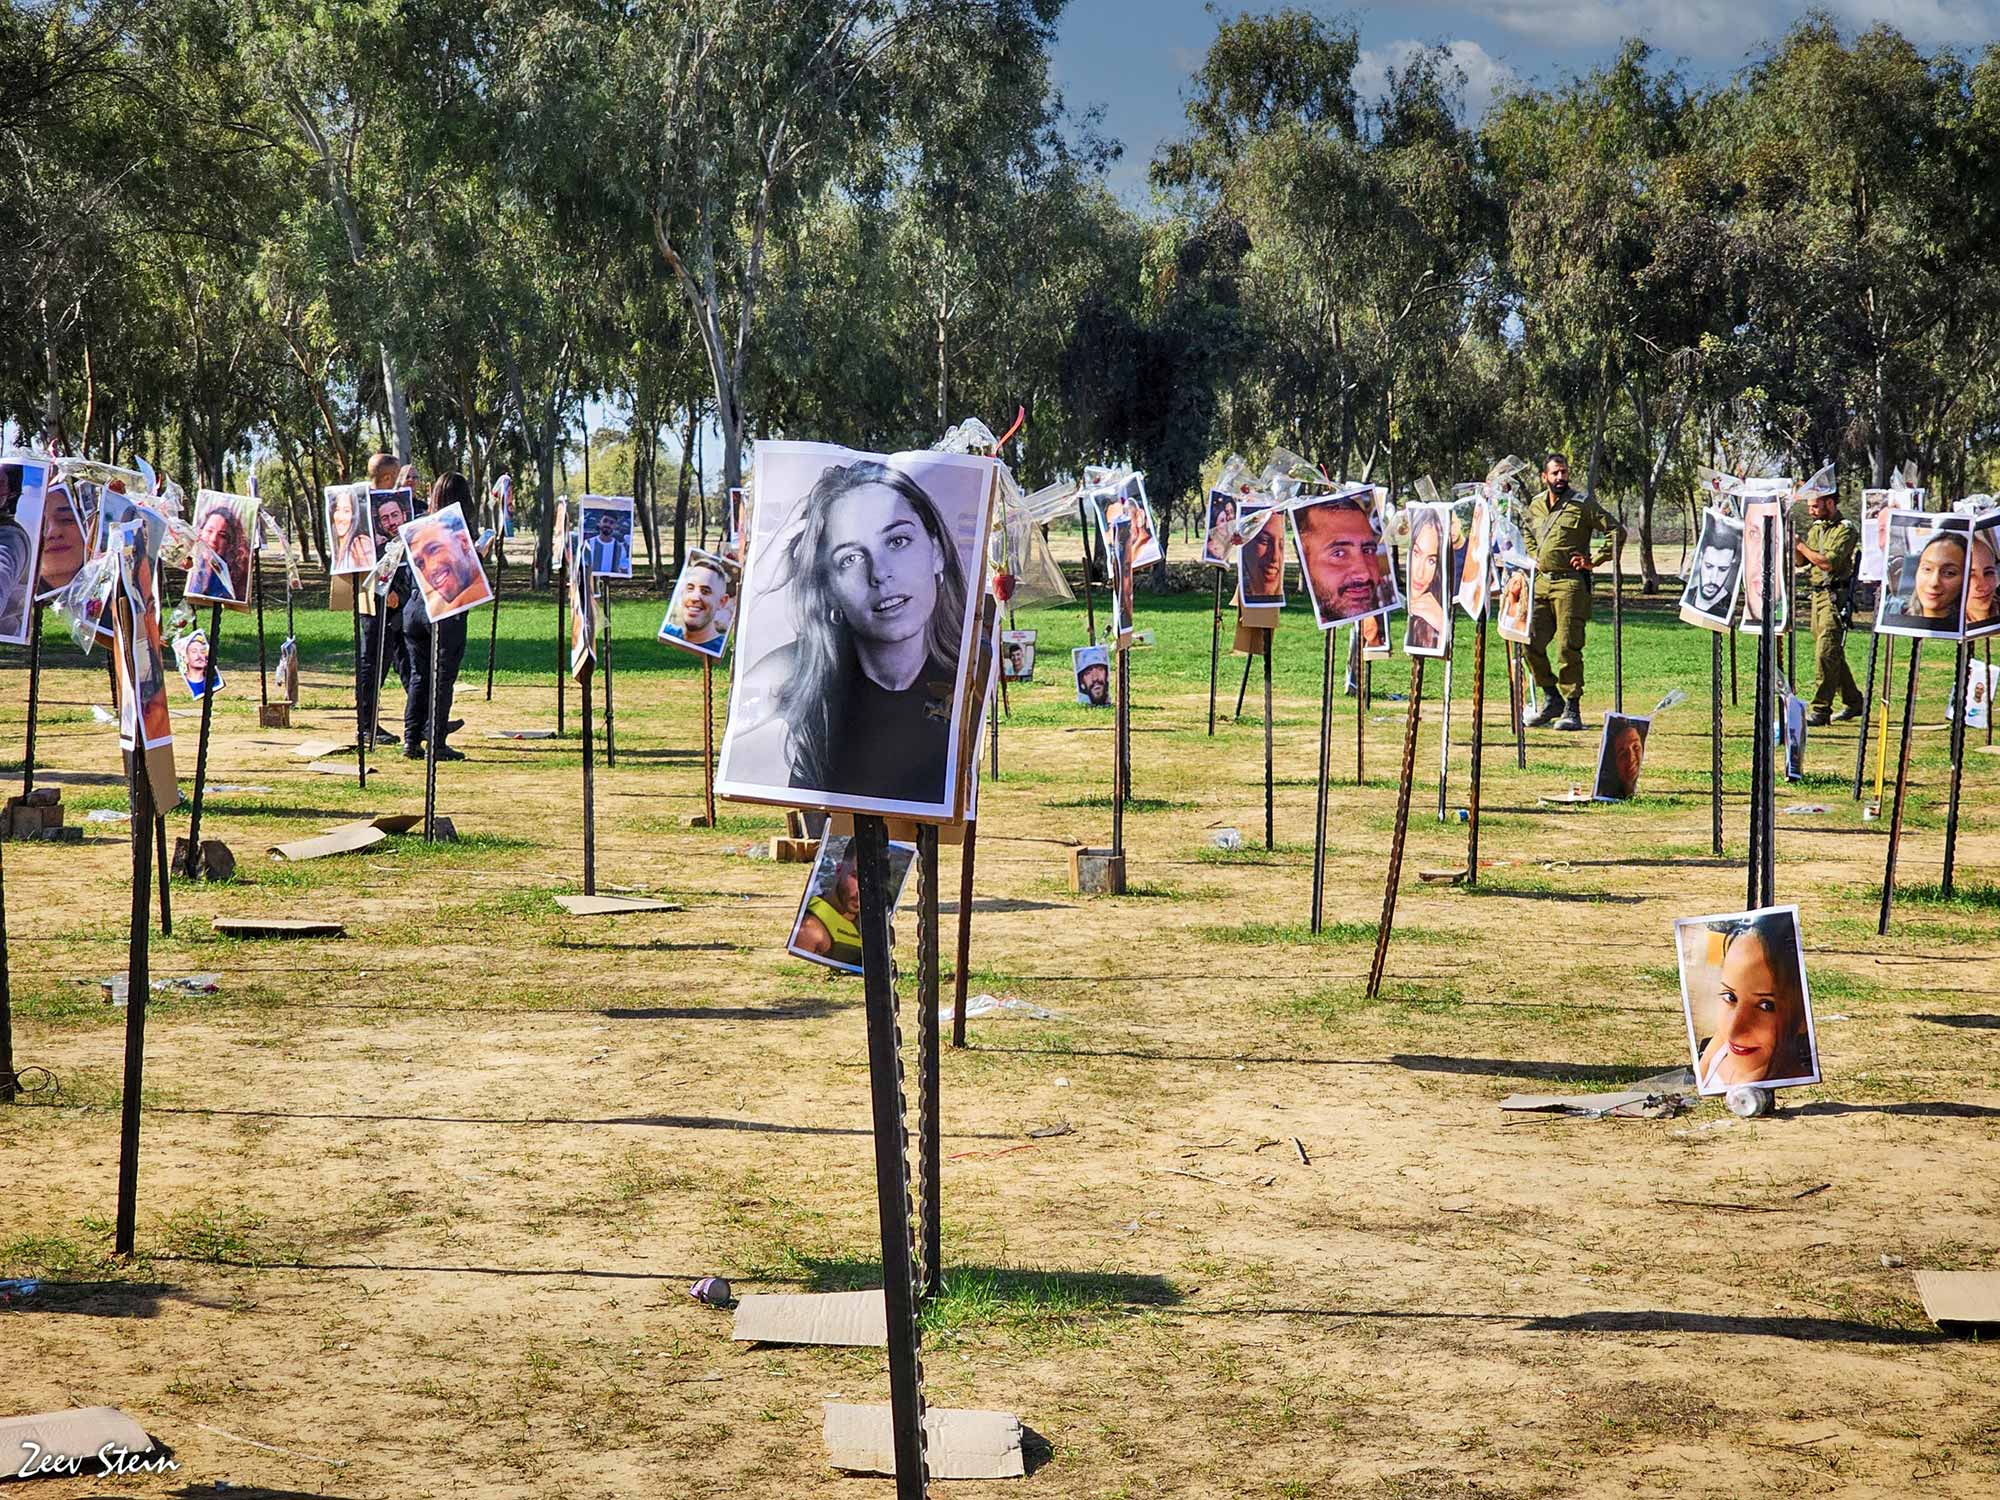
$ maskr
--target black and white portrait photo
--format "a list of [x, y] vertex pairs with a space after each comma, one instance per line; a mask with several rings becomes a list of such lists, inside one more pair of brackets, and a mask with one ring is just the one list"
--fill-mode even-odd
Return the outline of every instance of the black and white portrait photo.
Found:
[[1716, 506], [1706, 510], [1679, 604], [1680, 618], [1687, 623], [1719, 632], [1728, 630], [1741, 582], [1744, 532], [1743, 523]]
[[995, 466], [991, 458], [935, 452], [876, 455], [830, 445], [765, 441], [756, 449], [749, 558], [736, 617], [738, 664], [717, 776], [718, 793], [742, 800], [953, 821], [962, 815], [962, 788], [954, 785], [961, 737], [976, 727], [966, 722], [967, 674], [973, 666]]

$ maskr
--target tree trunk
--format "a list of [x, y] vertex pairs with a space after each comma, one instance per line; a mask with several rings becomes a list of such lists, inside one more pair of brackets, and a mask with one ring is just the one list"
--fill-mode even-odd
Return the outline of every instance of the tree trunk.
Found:
[[674, 534], [675, 571], [677, 576], [685, 561], [691, 470], [695, 463], [693, 455], [699, 402], [691, 398], [688, 403], [686, 427], [681, 446]]

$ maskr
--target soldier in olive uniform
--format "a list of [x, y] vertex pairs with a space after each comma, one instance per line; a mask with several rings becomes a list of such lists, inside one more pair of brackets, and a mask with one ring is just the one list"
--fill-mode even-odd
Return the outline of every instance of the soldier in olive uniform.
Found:
[[1859, 549], [1859, 536], [1855, 527], [1840, 517], [1835, 495], [1818, 493], [1807, 501], [1811, 523], [1803, 538], [1795, 541], [1796, 557], [1811, 566], [1812, 626], [1815, 642], [1817, 679], [1807, 724], [1821, 727], [1833, 721], [1830, 711], [1836, 691], [1843, 701], [1839, 721], [1855, 719], [1862, 713], [1863, 697], [1846, 658], [1844, 639], [1849, 623], [1849, 595]]
[[[1609, 548], [1594, 558], [1589, 550], [1596, 532], [1610, 533], [1614, 546], [1622, 544], [1623, 532], [1595, 501], [1569, 488], [1567, 457], [1551, 452], [1542, 469], [1547, 492], [1533, 502], [1527, 513], [1527, 529], [1535, 540], [1537, 573], [1535, 599], [1526, 661], [1546, 704], [1529, 726], [1582, 730], [1581, 696], [1584, 680], [1583, 655], [1586, 625], [1591, 615], [1591, 569], [1610, 560]], [[1547, 652], [1551, 641], [1559, 642], [1559, 665], [1553, 669]]]

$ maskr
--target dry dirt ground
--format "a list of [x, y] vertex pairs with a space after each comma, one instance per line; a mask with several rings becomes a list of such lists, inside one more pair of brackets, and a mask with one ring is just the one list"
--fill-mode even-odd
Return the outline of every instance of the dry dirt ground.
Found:
[[[1052, 682], [1018, 690], [983, 804], [970, 989], [1050, 1008], [1056, 1019], [981, 1019], [943, 1065], [946, 1296], [925, 1321], [931, 1401], [1015, 1411], [1035, 1433], [1031, 1477], [947, 1491], [1068, 1497], [1989, 1496], [2000, 1492], [2000, 1404], [1991, 1347], [1938, 1335], [1921, 1313], [1911, 1270], [2000, 1266], [2000, 913], [1993, 890], [2000, 758], [1970, 756], [1955, 904], [1912, 892], [1875, 936], [1883, 839], [1846, 792], [1853, 726], [1818, 737], [1808, 784], [1781, 790], [1778, 843], [1777, 894], [1801, 903], [1827, 1083], [1791, 1093], [1777, 1117], [1741, 1122], [1712, 1100], [1672, 1121], [1565, 1121], [1501, 1115], [1509, 1091], [1610, 1087], [1686, 1061], [1669, 921], [1742, 906], [1748, 710], [1729, 713], [1728, 856], [1709, 853], [1707, 693], [1660, 718], [1640, 801], [1573, 812], [1536, 801], [1587, 775], [1597, 735], [1529, 734], [1528, 771], [1515, 770], [1496, 648], [1478, 891], [1420, 884], [1414, 872], [1464, 861], [1464, 827], [1436, 821], [1437, 714], [1428, 706], [1386, 995], [1362, 998], [1393, 816], [1404, 705], [1378, 698], [1366, 727], [1368, 783], [1353, 784], [1353, 700], [1337, 703], [1327, 933], [1307, 935], [1317, 703], [1291, 674], [1277, 697], [1277, 849], [1262, 848], [1262, 719], [1247, 716], [1205, 735], [1207, 612], [1191, 677], [1137, 660], [1130, 894], [1099, 900], [1069, 894], [1065, 846], [1107, 839], [1110, 733]], [[123, 969], [130, 864], [123, 824], [91, 824], [83, 846], [4, 849], [19, 1061], [54, 1071], [61, 1097], [0, 1110], [0, 1274], [44, 1277], [42, 1293], [0, 1313], [7, 1412], [114, 1402], [174, 1448], [175, 1476], [38, 1483], [41, 1496], [306, 1494], [349, 1497], [888, 1495], [890, 1482], [834, 1475], [819, 1438], [822, 1398], [888, 1399], [882, 1352], [746, 1347], [687, 1285], [718, 1272], [746, 1291], [869, 1286], [878, 1262], [861, 988], [782, 953], [805, 870], [743, 857], [779, 817], [738, 805], [715, 832], [681, 826], [700, 805], [699, 676], [636, 668], [618, 683], [618, 767], [598, 770], [600, 883], [682, 902], [679, 913], [572, 919], [552, 899], [581, 885], [577, 739], [535, 743], [489, 733], [551, 722], [547, 676], [464, 695], [466, 764], [442, 768], [442, 806], [471, 838], [438, 850], [401, 838], [363, 855], [283, 866], [262, 851], [353, 816], [420, 805], [420, 774], [393, 758], [367, 793], [288, 758], [303, 737], [347, 732], [346, 690], [332, 659], [311, 667], [294, 731], [262, 731], [241, 695], [218, 710], [212, 778], [207, 824], [243, 861], [234, 884], [173, 887], [173, 938], [154, 937], [155, 975], [217, 974], [220, 994], [155, 998], [148, 1023], [137, 1259], [111, 1259], [124, 1022], [88, 981]], [[42, 748], [75, 819], [124, 804], [98, 667], [48, 675]], [[1903, 879], [1935, 883], [1942, 849], [1943, 670], [1926, 674]], [[212, 916], [336, 914], [344, 941], [220, 941]], [[1645, 638], [1627, 642], [1640, 709], [1674, 683], [1644, 667]], [[1464, 802], [1466, 701], [1460, 697], [1450, 803]], [[4, 735], [19, 744], [23, 674], [10, 669]], [[1408, 686], [1402, 661], [1376, 669], [1377, 694]], [[1217, 824], [1245, 832], [1241, 854], [1208, 847]]]

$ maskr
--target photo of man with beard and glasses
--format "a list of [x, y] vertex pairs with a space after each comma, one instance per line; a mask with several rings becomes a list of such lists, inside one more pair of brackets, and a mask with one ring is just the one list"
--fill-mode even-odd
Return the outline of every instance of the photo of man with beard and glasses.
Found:
[[[821, 840], [787, 945], [788, 954], [844, 972], [862, 972], [862, 943], [858, 924], [861, 911], [857, 857], [851, 836], [829, 834]], [[899, 906], [917, 853], [915, 844], [891, 841], [888, 846], [889, 863], [888, 902], [892, 914]]]
[[1717, 1096], [1739, 1086], [1772, 1088], [1820, 1082], [1815, 1032], [1795, 906], [1780, 906], [1717, 916], [1684, 918], [1674, 922], [1680, 978], [1698, 1093]]
[[660, 641], [687, 649], [709, 659], [718, 659], [724, 654], [735, 613], [735, 586], [731, 569], [721, 558], [699, 550], [691, 550], [675, 587], [674, 595], [657, 637]]
[[1743, 573], [1744, 543], [1744, 524], [1717, 506], [1705, 510], [1689, 571], [1679, 602], [1679, 617], [1686, 623], [1714, 631], [1728, 631]]
[[966, 722], [967, 677], [976, 657], [982, 574], [996, 468], [993, 458], [940, 452], [875, 455], [819, 444], [766, 441], [756, 451], [750, 545], [736, 628], [738, 660], [716, 786], [722, 796], [787, 805], [949, 820], [961, 815], [957, 746], [977, 725]]
[[1650, 718], [1614, 713], [1606, 713], [1593, 792], [1594, 799], [1602, 801], [1623, 801], [1635, 796], [1643, 762], [1646, 738], [1650, 728]]
[[1250, 530], [1251, 521], [1246, 520], [1243, 540], [1238, 559], [1240, 603], [1246, 606], [1265, 606], [1282, 607], [1284, 603], [1284, 543], [1286, 527], [1285, 512], [1275, 509], [1270, 511]]
[[1321, 629], [1388, 612], [1400, 603], [1393, 567], [1393, 550], [1382, 540], [1379, 513], [1371, 490], [1364, 488], [1300, 504], [1291, 513], [1302, 577]]

